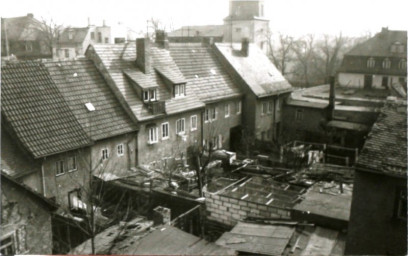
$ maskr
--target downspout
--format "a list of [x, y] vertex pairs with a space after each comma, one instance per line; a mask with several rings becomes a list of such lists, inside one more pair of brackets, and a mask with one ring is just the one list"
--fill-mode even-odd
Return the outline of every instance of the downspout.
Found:
[[41, 162], [41, 166], [42, 182], [42, 188], [44, 197], [46, 197], [46, 191], [45, 180], [44, 167], [44, 163], [45, 159], [44, 157], [42, 164]]
[[203, 146], [204, 144], [204, 132], [203, 134], [204, 130], [204, 116], [206, 109], [204, 109], [204, 113], [202, 110], [200, 116], [201, 122], [200, 131], [201, 129], [200, 133], [201, 131], [201, 137], [200, 142], [201, 140], [200, 144], [201, 142], [200, 146]]
[[[273, 103], [274, 104], [273, 109], [273, 126], [272, 128], [273, 132], [271, 140], [272, 138], [272, 140], [278, 136], [274, 133], [276, 133], [276, 110], [277, 112], [276, 105], [276, 99], [278, 98], [274, 98]], [[279, 96], [280, 95], [276, 96], [279, 97]]]

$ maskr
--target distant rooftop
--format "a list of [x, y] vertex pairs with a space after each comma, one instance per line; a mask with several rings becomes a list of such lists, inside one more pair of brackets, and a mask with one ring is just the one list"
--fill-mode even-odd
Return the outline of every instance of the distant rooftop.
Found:
[[184, 26], [180, 28], [168, 33], [168, 38], [175, 37], [198, 37], [196, 36], [205, 37], [222, 37], [224, 33], [224, 26], [222, 25], [203, 25], [201, 26]]

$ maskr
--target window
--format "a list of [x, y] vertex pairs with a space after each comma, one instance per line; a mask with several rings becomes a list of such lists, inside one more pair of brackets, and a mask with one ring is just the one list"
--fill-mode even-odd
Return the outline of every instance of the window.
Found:
[[67, 163], [67, 167], [68, 171], [73, 171], [77, 170], [77, 167], [76, 156], [70, 156], [68, 159]]
[[216, 120], [217, 118], [217, 110], [215, 107], [211, 109], [211, 120]]
[[368, 59], [367, 63], [367, 67], [370, 68], [374, 68], [375, 66], [375, 59], [371, 57], [371, 58]]
[[60, 160], [61, 161], [57, 161], [56, 164], [56, 174], [57, 176], [61, 175], [65, 173], [64, 170], [64, 161]]
[[107, 37], [105, 37], [105, 43], [109, 43], [109, 38]]
[[117, 155], [119, 156], [123, 156], [124, 155], [124, 151], [123, 144], [119, 144], [118, 146], [117, 144]]
[[102, 43], [102, 33], [100, 32], [98, 32], [98, 43]]
[[394, 43], [391, 47], [391, 52], [396, 53], [403, 53], [404, 51], [404, 45], [401, 43], [397, 41], [397, 42]]
[[65, 58], [69, 58], [70, 57], [69, 50], [70, 49], [64, 49], [65, 57]]
[[214, 136], [212, 139], [212, 143], [211, 141], [212, 145], [213, 150], [214, 149], [217, 149], [218, 143], [218, 136]]
[[197, 115], [193, 115], [192, 117], [191, 115], [190, 122], [191, 131], [193, 131], [197, 130]]
[[387, 58], [385, 59], [384, 60], [382, 64], [382, 67], [385, 69], [389, 69], [391, 66], [391, 61]]
[[210, 109], [206, 108], [208, 109], [205, 109], [204, 118], [205, 122], [207, 123], [210, 119]]
[[228, 103], [224, 105], [224, 108], [225, 118], [228, 118], [230, 115], [230, 107], [229, 103]]
[[107, 148], [103, 149], [102, 150], [102, 160], [105, 160], [109, 158], [109, 152]]
[[152, 101], [156, 100], [156, 90], [151, 90], [149, 91], [150, 95], [150, 100]]
[[279, 98], [277, 98], [275, 102], [275, 108], [277, 112], [280, 112], [281, 109], [280, 104]]
[[149, 92], [147, 91], [143, 91], [143, 100], [145, 101], [149, 101]]
[[273, 101], [269, 101], [268, 104], [268, 113], [272, 113], [273, 111]]
[[241, 101], [237, 101], [239, 102], [236, 102], [236, 114], [240, 114], [241, 112], [242, 105]]
[[13, 233], [1, 239], [0, 247], [0, 251], [1, 255], [14, 255], [16, 252], [15, 242], [14, 231]]
[[156, 101], [157, 97], [156, 99], [157, 94], [156, 93], [156, 89], [151, 89], [153, 90], [147, 90], [143, 91], [143, 100], [144, 102], [151, 101]]
[[179, 97], [184, 97], [185, 95], [185, 84], [177, 84], [179, 85], [175, 85], [174, 88], [174, 95], [176, 98]]
[[176, 121], [176, 134], [184, 134], [185, 132], [185, 119], [183, 118]]
[[69, 207], [70, 210], [86, 210], [86, 205], [82, 200], [82, 196], [81, 191], [80, 189], [76, 189], [72, 191], [71, 191], [68, 193]]
[[169, 138], [169, 124], [167, 121], [166, 123], [162, 123], [162, 140], [165, 140]]
[[243, 30], [239, 27], [237, 27], [236, 29], [235, 27], [235, 32], [239, 33]]
[[218, 142], [217, 140], [218, 144], [218, 148], [221, 149], [222, 147], [222, 140], [223, 142], [222, 136], [220, 133], [218, 136]]
[[267, 102], [263, 102], [262, 105], [262, 112], [263, 116], [265, 114], [267, 114], [267, 104], [268, 106]]
[[69, 31], [68, 34], [69, 41], [70, 40], [74, 39], [73, 38], [73, 31]]
[[396, 213], [396, 217], [400, 219], [406, 220], [407, 218], [407, 192], [406, 188], [401, 188], [397, 190], [397, 195]]
[[149, 144], [153, 144], [158, 142], [158, 128], [156, 127], [152, 127], [148, 128], [148, 142]]
[[401, 59], [403, 60], [400, 60], [399, 65], [399, 69], [401, 69], [406, 70], [407, 68], [407, 61], [405, 59]]
[[268, 140], [272, 139], [272, 129], [269, 129], [267, 132], [267, 138]]
[[91, 40], [95, 40], [95, 33], [93, 32], [91, 32]]
[[31, 52], [33, 49], [32, 42], [26, 42], [25, 46], [26, 50], [26, 51]]
[[301, 109], [297, 109], [295, 115], [295, 120], [302, 120], [303, 118], [303, 110]]
[[385, 76], [383, 77], [382, 78], [382, 86], [387, 88], [388, 84], [388, 78], [389, 77]]

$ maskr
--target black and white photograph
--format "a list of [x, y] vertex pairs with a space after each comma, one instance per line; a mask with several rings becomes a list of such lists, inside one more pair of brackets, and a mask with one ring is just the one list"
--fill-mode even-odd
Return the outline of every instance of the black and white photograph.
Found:
[[407, 255], [407, 58], [408, 2], [403, 0], [27, 0], [5, 0], [0, 2], [1, 40], [0, 106], [1, 110], [1, 202], [0, 255], [259, 255], [307, 256], [344, 255]]

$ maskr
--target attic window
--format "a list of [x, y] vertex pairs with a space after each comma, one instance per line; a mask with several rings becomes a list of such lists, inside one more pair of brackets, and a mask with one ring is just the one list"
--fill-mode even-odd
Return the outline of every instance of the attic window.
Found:
[[216, 75], [216, 71], [214, 69], [210, 69], [211, 74]]
[[156, 89], [150, 89], [152, 90], [147, 90], [143, 91], [143, 101], [146, 102], [151, 101], [155, 101], [157, 100]]
[[175, 98], [182, 97], [186, 96], [185, 95], [185, 84], [176, 84], [178, 85], [174, 85], [174, 94]]
[[404, 51], [404, 45], [397, 41], [397, 42], [394, 43], [391, 47], [391, 52], [394, 53], [403, 53]]

